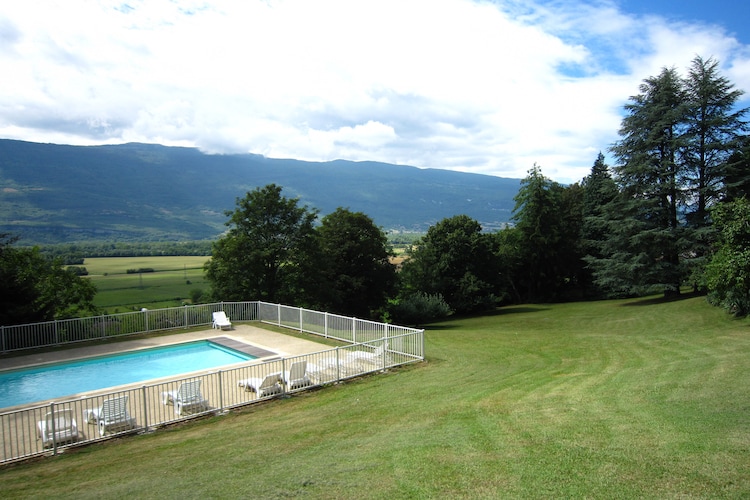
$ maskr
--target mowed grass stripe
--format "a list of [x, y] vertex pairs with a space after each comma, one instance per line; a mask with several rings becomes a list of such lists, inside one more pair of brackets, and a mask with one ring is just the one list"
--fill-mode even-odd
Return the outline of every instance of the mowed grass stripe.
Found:
[[453, 319], [428, 327], [426, 341], [428, 362], [410, 367], [146, 435], [81, 449], [53, 458], [0, 470], [4, 496], [100, 497], [105, 496], [169, 497], [175, 483], [193, 497], [320, 498], [740, 498], [750, 496], [750, 320], [735, 321], [699, 297], [672, 302], [641, 300], [510, 307], [485, 317]]

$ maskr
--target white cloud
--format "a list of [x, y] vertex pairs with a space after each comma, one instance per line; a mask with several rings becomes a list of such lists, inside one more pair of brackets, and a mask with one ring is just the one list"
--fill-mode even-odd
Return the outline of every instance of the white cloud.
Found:
[[79, 144], [137, 141], [196, 146], [208, 152], [244, 152], [312, 160], [346, 159], [382, 161], [522, 178], [536, 161], [548, 176], [567, 183], [587, 175], [597, 154], [616, 140], [622, 106], [643, 79], [670, 65], [683, 70], [695, 55], [720, 59], [729, 77], [741, 88], [750, 89], [750, 51], [715, 25], [673, 25], [658, 17], [637, 17], [625, 14], [612, 2], [542, 2], [446, 0], [259, 0], [191, 1], [63, 2], [37, 1], [0, 3], [0, 61], [8, 78], [0, 79], [0, 137]]

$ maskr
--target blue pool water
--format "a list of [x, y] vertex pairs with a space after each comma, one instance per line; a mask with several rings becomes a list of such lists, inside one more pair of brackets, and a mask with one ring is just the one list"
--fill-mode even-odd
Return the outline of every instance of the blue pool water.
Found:
[[73, 394], [164, 377], [236, 363], [256, 358], [224, 347], [209, 341], [198, 341], [169, 346], [153, 348], [48, 365], [32, 368], [0, 372], [0, 408], [30, 403], [67, 396]]

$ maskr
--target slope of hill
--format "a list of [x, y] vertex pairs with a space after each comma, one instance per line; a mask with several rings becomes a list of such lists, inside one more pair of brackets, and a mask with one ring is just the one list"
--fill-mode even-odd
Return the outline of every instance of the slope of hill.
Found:
[[257, 187], [272, 183], [282, 186], [285, 197], [300, 197], [301, 203], [318, 209], [323, 216], [340, 206], [366, 213], [380, 226], [389, 230], [424, 230], [441, 219], [459, 214], [470, 215], [489, 229], [500, 227], [509, 220], [520, 180], [372, 162], [333, 161], [320, 163], [266, 158], [256, 155], [206, 155], [196, 149], [134, 143], [121, 145], [83, 147], [0, 140], [0, 231], [21, 236], [23, 243], [49, 243], [98, 240], [115, 241], [197, 240], [214, 238], [225, 229], [226, 211], [235, 209], [235, 200]]

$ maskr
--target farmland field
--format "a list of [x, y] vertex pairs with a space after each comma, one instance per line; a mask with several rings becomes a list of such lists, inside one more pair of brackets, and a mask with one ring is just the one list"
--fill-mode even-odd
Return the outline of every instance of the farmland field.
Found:
[[[138, 310], [144, 307], [151, 309], [178, 306], [189, 301], [190, 291], [198, 289], [208, 292], [209, 284], [204, 276], [203, 265], [211, 257], [203, 256], [159, 256], [155, 257], [126, 257], [86, 258], [83, 265], [89, 273], [89, 277], [97, 287], [98, 291], [94, 301], [95, 305], [110, 313]], [[153, 272], [128, 273], [128, 270], [153, 269]]]

